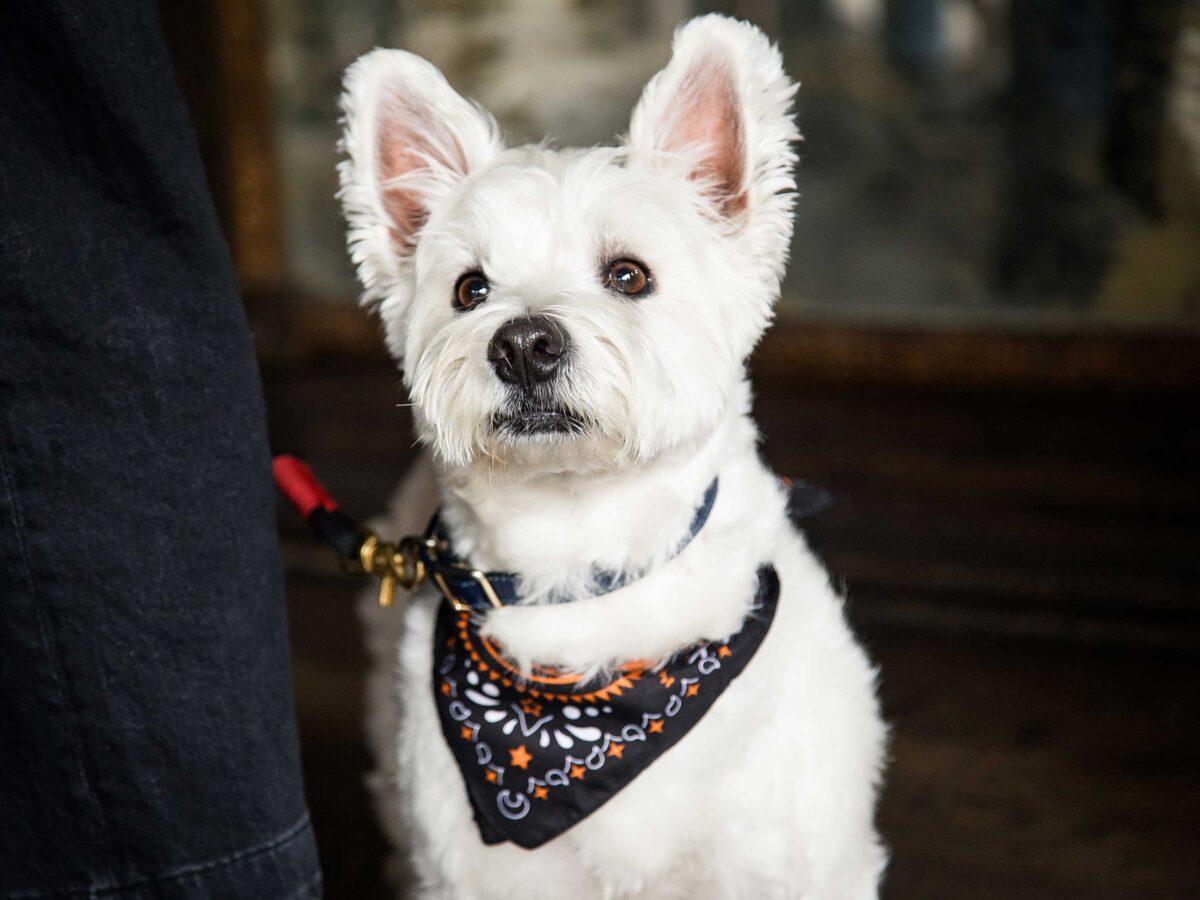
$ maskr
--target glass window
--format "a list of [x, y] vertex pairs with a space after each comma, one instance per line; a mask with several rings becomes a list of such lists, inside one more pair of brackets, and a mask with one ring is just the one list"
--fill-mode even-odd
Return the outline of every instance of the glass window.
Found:
[[373, 46], [401, 46], [434, 61], [456, 88], [492, 109], [512, 141], [552, 139], [561, 144], [607, 143], [623, 130], [643, 83], [666, 61], [671, 31], [682, 18], [717, 7], [754, 19], [779, 41], [790, 73], [803, 83], [797, 100], [802, 143], [795, 241], [781, 308], [784, 317], [959, 325], [990, 322], [1162, 324], [1200, 325], [1200, 23], [1181, 3], [1084, 0], [802, 0], [731, 3], [617, 0], [269, 0], [270, 68], [275, 100], [290, 280], [308, 297], [349, 302], [356, 292], [336, 200], [337, 99], [344, 67]]

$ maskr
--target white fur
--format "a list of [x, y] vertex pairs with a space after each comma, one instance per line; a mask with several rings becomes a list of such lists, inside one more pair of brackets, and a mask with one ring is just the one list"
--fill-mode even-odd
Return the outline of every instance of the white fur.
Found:
[[[744, 362], [773, 314], [791, 231], [794, 88], [776, 51], [756, 28], [710, 15], [677, 31], [671, 63], [646, 87], [623, 146], [582, 151], [502, 147], [489, 115], [456, 95], [435, 68], [402, 51], [374, 51], [354, 65], [347, 78], [345, 151], [341, 172], [352, 252], [413, 401], [420, 440], [430, 449], [455, 547], [481, 567], [519, 572], [528, 603], [488, 614], [485, 627], [523, 667], [535, 662], [593, 672], [629, 659], [662, 659], [698, 640], [723, 638], [741, 627], [760, 563], [773, 562], [783, 585], [775, 623], [755, 658], [690, 734], [596, 813], [537, 850], [482, 845], [456, 765], [442, 738], [431, 687], [433, 624], [439, 597], [419, 592], [406, 611], [399, 656], [399, 738], [394, 751], [397, 793], [383, 799], [391, 835], [408, 833], [420, 896], [450, 898], [810, 898], [852, 900], [874, 897], [885, 859], [872, 823], [885, 737], [874, 694], [874, 671], [851, 635], [827, 576], [786, 517], [784, 492], [758, 459]], [[573, 350], [555, 387], [555, 400], [587, 422], [584, 434], [513, 437], [496, 431], [492, 419], [514, 401], [485, 358], [486, 345], [500, 324], [533, 313], [552, 316], [570, 336]], [[611, 294], [599, 281], [604, 260], [626, 255], [648, 264], [655, 291], [637, 300]], [[615, 593], [556, 606], [541, 602], [551, 591], [581, 591], [594, 566], [650, 573]], [[493, 286], [487, 302], [467, 313], [453, 310], [450, 297], [460, 273], [482, 269]], [[712, 477], [720, 477], [717, 501], [705, 529], [677, 558], [668, 559]], [[393, 718], [375, 683], [374, 745], [386, 745]], [[407, 157], [377, 145], [386, 134], [405, 134]], [[397, 198], [422, 214], [407, 224], [391, 214]], [[412, 509], [398, 509], [392, 527], [411, 526]]]

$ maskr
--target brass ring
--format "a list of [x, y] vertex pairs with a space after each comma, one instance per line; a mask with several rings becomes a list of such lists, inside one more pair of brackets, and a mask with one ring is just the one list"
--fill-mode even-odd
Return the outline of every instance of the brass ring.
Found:
[[392, 557], [392, 567], [400, 584], [407, 589], [412, 590], [421, 585], [426, 578], [426, 567], [418, 551], [419, 543], [416, 539], [409, 537], [402, 540]]

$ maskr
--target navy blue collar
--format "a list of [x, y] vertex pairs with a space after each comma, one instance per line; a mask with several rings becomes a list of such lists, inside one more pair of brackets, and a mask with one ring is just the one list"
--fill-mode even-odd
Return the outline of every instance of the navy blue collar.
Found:
[[[427, 528], [418, 551], [419, 558], [427, 575], [457, 611], [484, 611], [518, 603], [522, 598], [518, 590], [519, 578], [514, 572], [486, 572], [476, 569], [456, 554], [439, 518], [436, 513]], [[641, 578], [645, 573], [596, 569], [593, 574], [591, 588], [587, 596], [598, 596], [615, 591]], [[694, 539], [706, 523], [716, 498], [718, 482], [715, 478], [706, 490], [693, 518], [688, 532], [677, 545], [669, 558], [676, 556]], [[565, 602], [583, 597], [554, 596], [551, 602]]]

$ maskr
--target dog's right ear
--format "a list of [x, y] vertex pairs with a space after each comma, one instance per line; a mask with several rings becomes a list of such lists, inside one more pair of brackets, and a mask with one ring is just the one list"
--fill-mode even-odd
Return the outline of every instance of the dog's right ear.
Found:
[[405, 271], [431, 209], [468, 174], [486, 164], [503, 148], [495, 121], [485, 110], [456, 93], [433, 65], [415, 55], [399, 50], [374, 50], [353, 63], [346, 75], [341, 103], [344, 129], [341, 147], [347, 158], [339, 164], [340, 196], [349, 228], [348, 245], [364, 288], [363, 302], [384, 300], [406, 305]]

